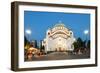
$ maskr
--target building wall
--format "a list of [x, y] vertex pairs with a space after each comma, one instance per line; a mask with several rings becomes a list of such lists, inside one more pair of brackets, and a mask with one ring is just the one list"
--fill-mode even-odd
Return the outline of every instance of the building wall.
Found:
[[[65, 27], [61, 25], [62, 26], [52, 28], [52, 29], [47, 30], [45, 42], [45, 52], [52, 51], [73, 51], [74, 49], [73, 43], [75, 40], [74, 35], [73, 37], [73, 32], [70, 30], [69, 30]], [[70, 35], [70, 33], [71, 33], [71, 34]]]

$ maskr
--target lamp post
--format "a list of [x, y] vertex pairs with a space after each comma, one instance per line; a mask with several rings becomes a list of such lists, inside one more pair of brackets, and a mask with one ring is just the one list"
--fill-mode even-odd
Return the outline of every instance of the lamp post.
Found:
[[32, 33], [30, 29], [26, 29], [25, 32], [28, 37], [29, 42], [31, 40], [29, 39], [31, 34]]
[[89, 32], [88, 30], [84, 30], [84, 34], [86, 35], [86, 39], [87, 41], [87, 36]]
[[[84, 30], [84, 34], [86, 35], [86, 45], [87, 43], [87, 35], [89, 34], [89, 30]], [[87, 49], [87, 46], [86, 47]]]
[[[29, 53], [29, 54], [26, 54], [26, 56], [28, 60], [32, 60], [32, 50], [30, 49], [30, 45], [28, 44], [29, 47], [27, 48], [26, 53]], [[27, 36], [27, 38], [30, 43], [30, 39], [29, 39], [31, 34], [31, 30], [30, 29], [27, 29], [25, 30], [25, 34]], [[31, 52], [31, 53], [30, 53]]]

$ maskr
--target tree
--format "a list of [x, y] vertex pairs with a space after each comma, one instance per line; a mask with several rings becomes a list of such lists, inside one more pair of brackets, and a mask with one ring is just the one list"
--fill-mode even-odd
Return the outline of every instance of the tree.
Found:
[[78, 38], [77, 41], [79, 49], [81, 47], [83, 47], [83, 42], [81, 38]]
[[40, 49], [42, 49], [42, 40], [40, 40]]
[[35, 48], [38, 48], [37, 44], [37, 40], [35, 40], [34, 44]]
[[89, 49], [90, 49], [90, 40], [88, 40], [87, 43], [86, 47]]
[[87, 40], [83, 41], [83, 47], [86, 48], [86, 41]]
[[77, 41], [73, 43], [74, 47], [74, 49], [78, 48], [78, 44]]
[[26, 37], [25, 35], [24, 38], [24, 45], [29, 44], [29, 42], [27, 38]]
[[85, 40], [84, 43], [80, 37], [73, 43], [74, 47], [74, 51], [76, 51], [77, 52], [80, 48], [80, 50], [84, 49], [82, 48], [85, 47]]
[[42, 39], [40, 42], [40, 50], [43, 51], [44, 50], [44, 46], [42, 44]]

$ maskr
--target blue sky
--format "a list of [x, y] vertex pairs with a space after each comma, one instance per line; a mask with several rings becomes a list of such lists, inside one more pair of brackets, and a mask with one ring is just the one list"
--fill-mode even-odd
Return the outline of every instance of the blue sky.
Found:
[[65, 26], [73, 31], [75, 38], [78, 38], [79, 37], [83, 39], [84, 41], [87, 37], [87, 39], [90, 39], [90, 35], [89, 34], [85, 35], [84, 32], [84, 30], [90, 30], [90, 14], [85, 14], [73, 13], [69, 13], [53, 12], [44, 12], [24, 11], [24, 31], [28, 30], [27, 29], [31, 30], [31, 34], [30, 35], [26, 34], [24, 35], [30, 40], [39, 40], [37, 41], [42, 40], [44, 39], [46, 34], [46, 30], [49, 28], [51, 28], [56, 24], [60, 22], [58, 21], [60, 21], [65, 24]]

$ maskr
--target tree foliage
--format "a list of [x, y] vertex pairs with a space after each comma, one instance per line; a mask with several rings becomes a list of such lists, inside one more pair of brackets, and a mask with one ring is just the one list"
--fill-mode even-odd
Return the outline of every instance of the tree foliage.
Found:
[[90, 40], [88, 40], [87, 44], [87, 48], [90, 49]]
[[78, 51], [79, 49], [82, 50], [85, 48], [86, 48], [86, 39], [84, 42], [80, 37], [73, 43], [74, 45], [74, 51]]
[[30, 44], [30, 43], [26, 37], [25, 35], [24, 37], [24, 45]]
[[37, 44], [37, 40], [35, 40], [34, 43], [35, 48], [38, 48]]
[[79, 50], [84, 51], [86, 49], [90, 49], [90, 40], [85, 41], [87, 40], [84, 41], [80, 38], [79, 38], [73, 43], [74, 47], [74, 51], [78, 52], [77, 51]]
[[44, 46], [42, 44], [42, 39], [40, 42], [40, 50], [43, 51], [44, 50]]

